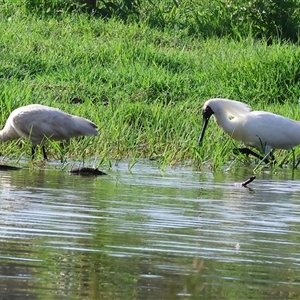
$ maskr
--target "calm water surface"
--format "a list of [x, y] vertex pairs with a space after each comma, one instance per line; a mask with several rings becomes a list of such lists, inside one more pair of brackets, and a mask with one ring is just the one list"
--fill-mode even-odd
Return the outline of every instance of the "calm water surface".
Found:
[[300, 299], [300, 172], [292, 181], [290, 171], [281, 170], [278, 175], [259, 174], [257, 179], [249, 185], [251, 189], [241, 187], [234, 182], [242, 182], [252, 175], [246, 170], [237, 174], [212, 174], [208, 172], [196, 172], [189, 168], [166, 169], [164, 173], [155, 166], [140, 162], [129, 173], [127, 164], [121, 164], [111, 169], [108, 176], [96, 177], [81, 177], [50, 167], [46, 170], [28, 170], [0, 172], [0, 299], [212, 299]]

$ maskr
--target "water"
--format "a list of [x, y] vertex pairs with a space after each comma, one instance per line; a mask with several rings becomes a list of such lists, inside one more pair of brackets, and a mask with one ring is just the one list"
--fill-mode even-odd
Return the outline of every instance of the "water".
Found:
[[252, 175], [250, 171], [244, 170], [236, 174], [197, 172], [189, 168], [168, 169], [163, 173], [155, 166], [140, 162], [129, 173], [127, 164], [120, 164], [108, 172], [109, 176], [87, 177], [73, 175], [50, 166], [48, 170], [28, 170], [0, 172], [0, 299], [208, 299], [298, 299], [300, 294], [300, 174], [296, 173], [293, 181], [289, 170], [280, 170], [277, 175], [262, 173], [245, 189], [235, 182], [242, 182]]

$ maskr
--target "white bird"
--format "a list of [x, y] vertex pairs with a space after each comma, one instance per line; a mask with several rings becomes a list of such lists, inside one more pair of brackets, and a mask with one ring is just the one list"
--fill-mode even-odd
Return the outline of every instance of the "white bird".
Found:
[[[249, 105], [237, 101], [226, 99], [216, 98], [206, 101], [203, 107], [203, 126], [198, 141], [198, 145], [201, 146], [202, 142], [209, 119], [213, 115], [218, 126], [231, 137], [236, 140], [242, 142], [247, 146], [253, 147], [259, 150], [263, 155], [269, 155], [272, 149], [281, 149], [290, 150], [300, 144], [300, 122], [273, 113], [262, 111], [252, 111]], [[249, 150], [251, 154], [261, 157]]]
[[55, 140], [63, 140], [80, 136], [93, 136], [98, 134], [98, 128], [94, 123], [87, 119], [69, 114], [56, 108], [38, 104], [31, 104], [29, 105], [20, 107], [11, 112], [10, 116], [8, 118], [4, 127], [0, 132], [0, 140], [4, 142], [15, 139], [22, 138], [29, 139], [32, 144], [32, 158], [34, 157], [35, 149], [38, 144], [42, 144], [43, 155], [45, 160], [47, 160], [47, 156], [43, 142], [48, 139]]

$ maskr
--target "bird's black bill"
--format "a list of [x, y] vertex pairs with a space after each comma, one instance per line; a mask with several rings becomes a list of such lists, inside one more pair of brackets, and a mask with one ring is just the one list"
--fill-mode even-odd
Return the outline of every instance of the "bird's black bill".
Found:
[[203, 123], [200, 135], [198, 139], [198, 146], [201, 147], [205, 132], [208, 122], [210, 118], [213, 113], [212, 109], [208, 106], [203, 110]]

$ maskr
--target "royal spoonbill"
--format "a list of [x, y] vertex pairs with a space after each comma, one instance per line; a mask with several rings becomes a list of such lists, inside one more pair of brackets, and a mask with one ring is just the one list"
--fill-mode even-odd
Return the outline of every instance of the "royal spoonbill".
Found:
[[98, 134], [98, 128], [94, 123], [87, 119], [69, 114], [61, 110], [56, 108], [38, 104], [31, 104], [29, 105], [20, 107], [11, 112], [10, 116], [8, 118], [4, 127], [0, 132], [0, 140], [4, 142], [14, 139], [21, 138], [29, 139], [32, 144], [32, 157], [34, 159], [35, 149], [38, 144], [41, 144], [44, 158], [47, 161], [47, 156], [43, 142], [48, 139], [55, 140], [63, 140], [80, 136], [93, 136]]
[[[201, 132], [198, 141], [198, 145], [201, 146], [207, 125], [210, 118], [213, 114], [217, 125], [222, 128], [229, 136], [238, 141], [242, 141], [246, 146], [250, 146], [257, 149], [266, 156], [270, 153], [272, 149], [281, 149], [290, 150], [300, 144], [300, 122], [270, 112], [262, 111], [251, 111], [250, 105], [233, 100], [217, 98], [205, 101], [203, 108], [203, 123]], [[250, 153], [260, 158], [260, 156], [248, 149]], [[244, 147], [242, 152], [246, 153], [245, 148]]]

